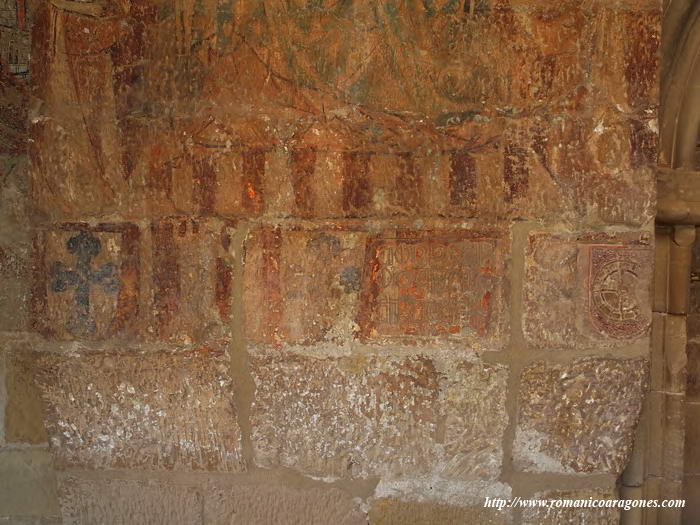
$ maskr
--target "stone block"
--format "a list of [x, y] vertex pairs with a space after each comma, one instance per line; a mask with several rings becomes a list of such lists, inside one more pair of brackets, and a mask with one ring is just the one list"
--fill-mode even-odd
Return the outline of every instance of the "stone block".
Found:
[[366, 234], [339, 230], [283, 230], [277, 227], [265, 226], [251, 233], [246, 241], [244, 306], [246, 311], [246, 329], [249, 342], [267, 345], [297, 344], [308, 345], [329, 340], [339, 340], [352, 337], [360, 289]]
[[52, 466], [52, 457], [47, 450], [34, 448], [30, 449], [8, 449], [0, 451], [0, 516], [9, 517], [50, 517], [59, 515], [56, 491], [56, 482]]
[[634, 434], [647, 384], [647, 366], [645, 360], [617, 360], [589, 358], [578, 360], [568, 365], [549, 364], [538, 362], [527, 367], [521, 377], [518, 424], [514, 446], [514, 459], [518, 470], [536, 472], [587, 473], [608, 473], [619, 475], [626, 465], [632, 450]]
[[145, 337], [183, 343], [217, 340], [229, 340], [232, 315], [234, 258], [236, 249], [232, 241], [236, 231], [229, 222], [212, 219], [168, 218], [155, 220], [151, 224], [148, 238], [149, 264], [145, 271], [146, 317]]
[[666, 380], [666, 363], [665, 352], [666, 332], [669, 327], [667, 327], [667, 314], [653, 312], [652, 316], [651, 341], [650, 368], [650, 390], [655, 391], [664, 391]]
[[196, 488], [166, 483], [115, 479], [107, 480], [84, 479], [73, 477], [68, 477], [61, 480], [59, 494], [63, 525], [91, 525], [95, 524], [110, 525], [124, 524], [143, 525], [203, 525], [202, 511], [203, 505], [202, 495]]
[[[672, 243], [671, 235], [673, 231], [670, 227], [657, 226], [655, 229], [655, 239], [654, 290], [653, 312], [660, 314], [668, 312], [669, 308], [669, 296], [668, 283], [671, 275], [670, 262], [670, 254]], [[688, 314], [688, 337], [691, 338], [691, 327], [690, 316], [692, 311], [693, 289], [691, 283], [690, 294], [690, 299], [691, 307]], [[690, 267], [696, 264], [694, 261]], [[696, 254], [695, 258], [700, 254]]]
[[[645, 499], [649, 499], [658, 500], [662, 498], [661, 493], [661, 485], [663, 481], [661, 478], [653, 477], [649, 477], [645, 482], [643, 489], [643, 495]], [[660, 509], [656, 508], [647, 508], [645, 517], [648, 522], [654, 523], [659, 521], [658, 513]]]
[[[688, 338], [697, 341], [700, 337], [700, 313], [690, 311], [692, 312], [688, 314], [687, 319]], [[691, 301], [693, 301], [692, 296], [698, 292], [693, 292], [691, 287]]]
[[6, 353], [0, 349], [0, 445], [5, 445], [5, 413], [7, 400], [6, 389]]
[[598, 508], [566, 507], [562, 505], [575, 504], [574, 500], [615, 500], [617, 497], [613, 490], [592, 489], [590, 490], [560, 491], [541, 492], [536, 494], [532, 498], [547, 500], [560, 500], [562, 503], [553, 503], [552, 508], [527, 508], [523, 510], [523, 525], [558, 525], [564, 523], [574, 524], [619, 525], [621, 511], [616, 508]]
[[586, 309], [587, 315], [583, 323], [583, 328], [596, 337], [624, 339], [632, 339], [640, 337], [647, 333], [651, 320], [650, 295], [651, 277], [650, 273], [651, 253], [643, 238], [639, 245], [592, 245], [580, 253], [579, 274], [587, 271], [588, 277], [586, 281]]
[[0, 173], [2, 179], [0, 189], [0, 331], [24, 331], [28, 329], [29, 313], [29, 296], [31, 276], [31, 239], [28, 230], [26, 167], [27, 162], [25, 156], [5, 156], [0, 153]]
[[264, 467], [289, 467], [311, 475], [342, 478], [362, 478], [380, 476], [388, 478], [435, 474], [450, 479], [494, 479], [499, 475], [502, 458], [501, 442], [506, 423], [505, 400], [507, 369], [500, 365], [488, 365], [477, 360], [446, 361], [419, 356], [397, 358], [365, 356], [320, 358], [286, 353], [282, 356], [271, 353], [254, 356], [250, 364], [257, 390], [251, 414], [252, 438], [257, 464]]
[[542, 233], [532, 233], [529, 238], [526, 254], [523, 325], [526, 340], [535, 347], [557, 349], [561, 348], [614, 346], [637, 343], [646, 345], [651, 321], [651, 270], [653, 254], [646, 234], [613, 235], [599, 234], [574, 236]]
[[232, 397], [232, 383], [227, 355], [216, 348], [202, 347], [195, 350], [144, 352], [86, 352], [68, 355], [42, 354], [37, 361], [37, 378], [46, 408], [46, 426], [58, 469], [72, 467], [94, 469], [137, 468], [147, 470], [239, 471], [244, 468], [241, 452], [241, 436]]
[[394, 479], [381, 479], [374, 489], [374, 500], [386, 500], [394, 502], [438, 504], [450, 507], [467, 508], [484, 505], [486, 497], [507, 500], [512, 497], [512, 490], [510, 486], [499, 481], [489, 480], [461, 480], [449, 479], [436, 475], [431, 475], [412, 478]]
[[29, 304], [31, 275], [29, 259], [30, 249], [25, 245], [14, 245], [0, 241], [0, 331], [26, 331], [29, 327]]
[[689, 401], [700, 401], [700, 344], [696, 342], [689, 342], [686, 348], [687, 352], [687, 375], [686, 396]]
[[417, 338], [458, 340], [464, 343], [493, 348], [503, 345], [506, 325], [504, 281], [505, 249], [503, 239], [498, 235], [465, 230], [457, 231], [412, 231], [400, 230], [371, 237], [368, 242], [362, 289], [361, 305], [358, 317], [360, 336], [365, 341], [398, 341]]
[[700, 403], [694, 402], [687, 402], [685, 405], [685, 440], [683, 469], [686, 474], [700, 475], [700, 451], [697, 445], [700, 441]]
[[[685, 406], [685, 401], [681, 395], [673, 394], [662, 394], [664, 398], [663, 441], [663, 478], [667, 481], [681, 482], [685, 470], [684, 459], [686, 415]], [[655, 396], [660, 394], [652, 392], [649, 396]]]
[[[31, 235], [29, 231], [28, 186], [27, 182], [28, 160], [23, 151], [26, 145], [26, 134], [18, 129], [17, 134], [11, 137], [9, 131], [15, 125], [23, 129], [26, 120], [27, 94], [25, 89], [19, 89], [20, 85], [13, 86], [11, 82], [3, 82], [3, 106], [0, 110], [0, 120], [3, 126], [3, 133], [0, 142], [0, 331], [24, 331], [28, 329], [29, 295], [31, 276]], [[17, 99], [13, 100], [13, 95], [21, 95], [23, 101]], [[1, 42], [4, 35], [0, 35]]]
[[666, 452], [664, 432], [665, 433], [666, 394], [660, 392], [650, 391], [647, 396], [644, 408], [647, 420], [655, 424], [648, 424], [648, 433], [646, 439], [645, 462], [645, 471], [647, 475], [655, 478], [663, 476], [665, 450]]
[[684, 479], [683, 486], [683, 495], [682, 495], [686, 502], [686, 506], [683, 510], [682, 515], [683, 520], [682, 523], [689, 525], [700, 521], [700, 476], [688, 476]]
[[[662, 480], [659, 495], [661, 500], [672, 500], [679, 501], [683, 499], [684, 489], [684, 480], [671, 481], [669, 480]], [[668, 524], [677, 523], [682, 523], [683, 515], [686, 509], [678, 505], [658, 508], [658, 523]]]
[[648, 418], [655, 423], [649, 425], [646, 449], [645, 470], [648, 476], [662, 477], [666, 480], [681, 480], [684, 469], [684, 451], [686, 412], [684, 407], [685, 403], [683, 396], [652, 391], [647, 394], [647, 406]]
[[253, 231], [246, 242], [245, 281], [245, 299], [247, 334], [250, 343], [266, 345], [311, 345], [330, 341], [338, 343], [357, 338], [369, 343], [427, 341], [449, 341], [491, 349], [502, 347], [506, 334], [507, 322], [505, 312], [505, 241], [499, 233], [451, 229], [419, 230], [392, 230], [372, 235], [362, 232], [328, 228], [317, 230], [284, 230], [278, 227], [266, 226]]
[[7, 370], [6, 383], [7, 401], [5, 409], [5, 433], [6, 441], [12, 443], [45, 443], [48, 438], [44, 427], [42, 402], [40, 393], [35, 382], [33, 360], [37, 354], [16, 352], [6, 352], [6, 359]]
[[588, 314], [583, 327], [598, 336], [620, 339], [633, 339], [647, 333], [651, 320], [650, 293], [651, 278], [650, 271], [652, 255], [648, 247], [592, 245], [582, 255], [584, 269], [589, 269], [589, 277], [586, 283], [587, 287], [586, 308]]
[[508, 525], [513, 523], [510, 511], [484, 508], [483, 504], [471, 506], [456, 506], [437, 503], [405, 501], [387, 498], [373, 500], [369, 516], [371, 525], [459, 525], [468, 524], [493, 525]]
[[[686, 329], [686, 316], [665, 314], [663, 333], [663, 381], [659, 390], [670, 393], [681, 394], [686, 393], [690, 379], [687, 377], [688, 373], [688, 357]], [[655, 338], [657, 334], [653, 334]]]
[[230, 335], [227, 326], [231, 320], [234, 258], [232, 242], [235, 230], [228, 222], [215, 219], [168, 218], [155, 220], [145, 229], [131, 223], [89, 225], [81, 223], [62, 224], [39, 232], [35, 240], [35, 261], [32, 300], [33, 328], [47, 338], [69, 340], [102, 340], [116, 338], [156, 339], [182, 343], [226, 338]]
[[61, 339], [102, 339], [119, 335], [133, 334], [136, 328], [135, 324], [139, 311], [140, 279], [139, 229], [136, 225], [128, 223], [106, 223], [94, 226], [82, 223], [65, 223], [37, 233], [34, 243], [34, 274], [31, 304], [32, 308], [32, 324], [35, 330], [47, 337]]
[[365, 513], [360, 510], [359, 500], [336, 488], [296, 488], [268, 483], [269, 484], [238, 484], [234, 486], [216, 485], [207, 487], [204, 510], [205, 521], [206, 525], [294, 525], [298, 524], [311, 525], [325, 525], [329, 524], [348, 525], [363, 525], [367, 523]]

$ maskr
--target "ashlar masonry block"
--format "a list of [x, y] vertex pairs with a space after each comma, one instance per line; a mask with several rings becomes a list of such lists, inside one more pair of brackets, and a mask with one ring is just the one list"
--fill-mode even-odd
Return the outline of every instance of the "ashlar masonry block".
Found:
[[607, 473], [619, 475], [629, 459], [634, 439], [634, 431], [638, 421], [647, 385], [648, 367], [645, 359], [621, 360], [587, 358], [565, 365], [537, 362], [527, 367], [522, 374], [519, 400], [518, 423], [514, 446], [514, 458], [517, 469], [530, 472], [589, 473]]
[[360, 356], [318, 358], [286, 353], [282, 355], [272, 353], [255, 356], [250, 363], [257, 390], [251, 416], [256, 463], [265, 467], [289, 467], [314, 476], [348, 478], [361, 478], [379, 476], [390, 478], [433, 474], [452, 479], [495, 479], [499, 475], [502, 456], [501, 443], [507, 420], [505, 405], [507, 370], [503, 365], [488, 365], [477, 360], [442, 361], [421, 356], [399, 358]]
[[578, 347], [612, 347], [635, 344], [647, 346], [651, 317], [651, 297], [653, 252], [648, 235], [643, 233], [570, 235], [566, 234], [532, 233], [526, 251], [523, 326], [526, 339], [533, 347], [555, 349]]
[[232, 399], [232, 380], [228, 371], [228, 360], [224, 352], [214, 348], [202, 347], [195, 350], [144, 352], [88, 352], [67, 355], [45, 353], [37, 359], [37, 378], [46, 408], [46, 425], [58, 468], [172, 470], [199, 471], [240, 471], [245, 468], [241, 455], [241, 436]]

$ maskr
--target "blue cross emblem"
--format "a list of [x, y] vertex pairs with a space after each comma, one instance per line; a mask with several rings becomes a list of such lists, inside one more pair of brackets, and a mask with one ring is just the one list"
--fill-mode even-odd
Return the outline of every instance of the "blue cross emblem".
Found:
[[92, 285], [101, 285], [106, 293], [112, 295], [117, 293], [121, 287], [116, 265], [112, 263], [105, 264], [93, 271], [91, 260], [101, 252], [101, 241], [89, 232], [83, 231], [68, 240], [66, 244], [67, 250], [76, 256], [76, 263], [74, 268], [69, 268], [61, 262], [54, 262], [52, 269], [52, 275], [51, 290], [56, 293], [65, 291], [70, 287], [75, 287], [75, 310], [68, 321], [66, 327], [70, 333], [77, 336], [93, 335], [96, 330], [96, 323], [91, 314], [90, 301], [90, 289]]

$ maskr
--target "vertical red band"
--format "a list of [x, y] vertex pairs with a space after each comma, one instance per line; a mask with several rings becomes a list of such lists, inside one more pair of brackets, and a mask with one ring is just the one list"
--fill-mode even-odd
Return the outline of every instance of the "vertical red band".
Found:
[[160, 220], [152, 224], [153, 248], [153, 259], [154, 271], [153, 275], [155, 318], [159, 336], [165, 336], [178, 308], [180, 295], [180, 270], [177, 258], [177, 249], [174, 239], [174, 225], [168, 220]]

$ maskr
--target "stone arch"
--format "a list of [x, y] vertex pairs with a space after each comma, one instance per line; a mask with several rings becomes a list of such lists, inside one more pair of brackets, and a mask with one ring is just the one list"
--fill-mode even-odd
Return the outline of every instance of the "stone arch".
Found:
[[667, 9], [664, 36], [666, 40], [663, 59], [666, 63], [662, 67], [662, 95], [660, 113], [660, 141], [659, 162], [660, 166], [674, 169], [695, 170], [695, 153], [700, 125], [700, 3], [687, 7], [688, 2], [678, 1], [672, 3]]
[[623, 476], [623, 487], [636, 490], [647, 498], [685, 498], [687, 505], [682, 512], [665, 510], [659, 512], [649, 509], [625, 517], [624, 524], [645, 523], [678, 525], [697, 522], [700, 518], [700, 503], [694, 495], [700, 490], [700, 472], [694, 464], [697, 421], [700, 417], [700, 398], [687, 389], [690, 379], [688, 326], [698, 321], [692, 304], [696, 303], [700, 288], [691, 285], [691, 269], [697, 273], [700, 261], [696, 245], [697, 227], [700, 222], [700, 158], [697, 153], [700, 133], [700, 4], [695, 0], [666, 0], [661, 45], [661, 93], [659, 113], [659, 146], [657, 191], [655, 294], [651, 362], [651, 387], [639, 436], [637, 454]]

